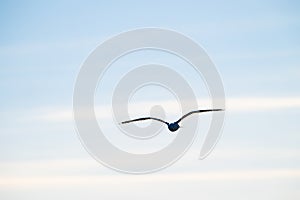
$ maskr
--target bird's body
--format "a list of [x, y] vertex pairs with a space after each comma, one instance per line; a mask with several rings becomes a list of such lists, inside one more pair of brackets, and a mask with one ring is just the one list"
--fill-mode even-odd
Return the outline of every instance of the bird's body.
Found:
[[185, 118], [192, 114], [197, 113], [207, 112], [216, 111], [223, 111], [223, 109], [209, 109], [207, 110], [198, 110], [192, 111], [182, 116], [181, 118], [174, 122], [170, 123], [167, 122], [163, 120], [157, 118], [151, 117], [147, 117], [139, 118], [131, 120], [121, 122], [121, 124], [125, 124], [138, 121], [147, 120], [153, 120], [158, 121], [164, 123], [168, 126], [168, 129], [172, 132], [173, 132], [177, 131], [180, 127], [179, 122], [180, 122]]
[[177, 131], [180, 127], [178, 123], [174, 122], [175, 123], [171, 123], [168, 125], [168, 129], [172, 132], [173, 132]]

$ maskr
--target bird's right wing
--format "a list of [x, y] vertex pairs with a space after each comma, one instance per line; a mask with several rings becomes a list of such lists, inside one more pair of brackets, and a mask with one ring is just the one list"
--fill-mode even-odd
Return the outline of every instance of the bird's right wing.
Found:
[[182, 120], [190, 115], [194, 114], [195, 113], [209, 112], [216, 111], [223, 111], [223, 109], [209, 109], [205, 110], [198, 110], [192, 111], [182, 116], [180, 119], [175, 122], [178, 123]]
[[157, 118], [149, 117], [142, 117], [144, 118], [139, 118], [131, 120], [121, 122], [121, 124], [125, 124], [138, 121], [147, 120], [151, 120], [149, 119], [154, 120], [167, 124], [168, 126], [169, 123]]

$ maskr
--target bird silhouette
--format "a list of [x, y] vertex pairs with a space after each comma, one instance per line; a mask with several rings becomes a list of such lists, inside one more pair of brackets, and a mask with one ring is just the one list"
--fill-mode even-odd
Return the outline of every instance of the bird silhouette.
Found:
[[167, 125], [169, 130], [172, 132], [173, 132], [177, 131], [180, 127], [179, 122], [180, 122], [185, 118], [193, 114], [198, 113], [206, 112], [219, 111], [224, 111], [224, 109], [208, 109], [206, 110], [198, 110], [192, 111], [182, 116], [181, 118], [174, 122], [170, 123], [167, 122], [161, 119], [152, 117], [144, 117], [131, 120], [121, 122], [121, 124], [125, 124], [129, 123], [134, 122], [145, 120], [153, 120], [161, 122]]

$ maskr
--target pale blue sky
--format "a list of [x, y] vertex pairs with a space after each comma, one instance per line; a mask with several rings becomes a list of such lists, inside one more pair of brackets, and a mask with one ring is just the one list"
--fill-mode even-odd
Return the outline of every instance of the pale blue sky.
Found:
[[[112, 1], [108, 2], [94, 1], [85, 2], [61, 1], [38, 2], [32, 1], [1, 1], [0, 6], [0, 88], [2, 95], [0, 101], [0, 199], [22, 199], [110, 199], [128, 198], [159, 199], [201, 199], [299, 199], [300, 173], [300, 126], [299, 122], [300, 106], [300, 23], [299, 2], [295, 1], [186, 1], [179, 3], [172, 1]], [[93, 160], [80, 144], [75, 132], [71, 114], [72, 96], [75, 79], [82, 63], [93, 49], [106, 39], [121, 32], [142, 27], [156, 27], [167, 28], [178, 31], [192, 38], [205, 49], [216, 65], [223, 79], [228, 103], [227, 117], [222, 137], [213, 153], [206, 159], [202, 161], [197, 160], [202, 138], [201, 134], [186, 156], [172, 166], [157, 174], [138, 176], [123, 175], [106, 168]], [[201, 118], [204, 129], [209, 116]], [[192, 78], [191, 83], [196, 85], [199, 80]], [[150, 53], [147, 58], [156, 57]], [[203, 94], [198, 90], [199, 98]], [[123, 62], [130, 64], [130, 59]]]

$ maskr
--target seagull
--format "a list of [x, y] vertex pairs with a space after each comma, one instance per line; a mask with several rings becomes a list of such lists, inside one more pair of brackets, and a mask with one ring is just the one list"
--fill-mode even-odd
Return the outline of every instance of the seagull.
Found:
[[145, 120], [153, 120], [161, 122], [167, 125], [169, 130], [172, 132], [173, 132], [177, 131], [180, 127], [179, 123], [185, 118], [193, 114], [198, 113], [206, 112], [219, 111], [224, 111], [224, 109], [209, 109], [205, 110], [198, 110], [192, 111], [182, 116], [181, 118], [174, 122], [170, 123], [167, 122], [161, 119], [152, 117], [144, 117], [131, 120], [121, 122], [121, 124], [125, 124], [129, 123], [134, 122]]

